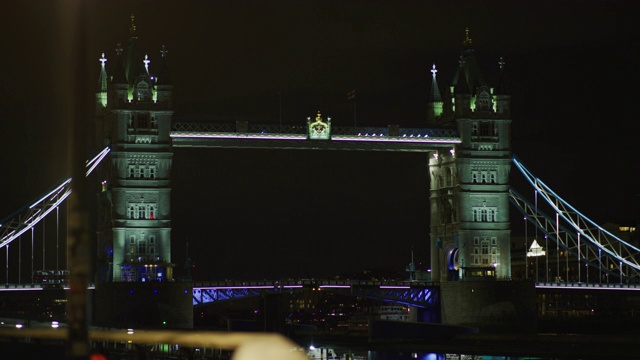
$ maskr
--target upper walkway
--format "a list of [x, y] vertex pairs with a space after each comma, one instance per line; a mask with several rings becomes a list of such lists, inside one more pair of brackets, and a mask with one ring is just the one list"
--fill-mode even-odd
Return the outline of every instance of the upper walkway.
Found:
[[375, 150], [384, 151], [427, 152], [439, 147], [449, 147], [460, 142], [460, 138], [455, 128], [405, 128], [391, 125], [387, 127], [331, 127], [326, 139], [321, 137], [316, 139], [309, 135], [310, 125], [275, 125], [249, 124], [245, 122], [236, 122], [235, 124], [195, 123], [174, 123], [171, 132], [173, 147], [233, 148], [311, 149], [322, 150], [349, 150], [364, 151]]

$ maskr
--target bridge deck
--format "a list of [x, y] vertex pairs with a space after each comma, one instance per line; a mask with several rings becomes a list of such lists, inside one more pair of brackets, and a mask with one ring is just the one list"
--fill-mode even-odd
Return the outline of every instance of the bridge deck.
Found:
[[310, 149], [315, 150], [388, 151], [419, 152], [427, 152], [442, 147], [449, 147], [460, 142], [460, 138], [455, 129], [447, 128], [440, 129], [385, 127], [333, 127], [330, 140], [308, 139], [306, 126], [287, 125], [283, 126], [271, 125], [188, 123], [175, 123], [171, 132], [173, 147], [232, 148]]

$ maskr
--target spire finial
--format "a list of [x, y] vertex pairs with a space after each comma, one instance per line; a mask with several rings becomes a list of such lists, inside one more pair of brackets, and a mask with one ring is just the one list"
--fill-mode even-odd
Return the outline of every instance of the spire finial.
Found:
[[469, 29], [470, 28], [466, 27], [465, 32], [465, 39], [463, 43], [464, 46], [467, 47], [471, 47], [472, 41], [471, 37], [470, 39], [469, 36]]
[[168, 51], [166, 49], [165, 45], [162, 45], [161, 50], [161, 56], [163, 59], [166, 58]]
[[135, 36], [136, 28], [134, 21], [135, 21], [135, 15], [133, 14], [131, 14], [131, 19], [130, 34], [131, 36]]
[[429, 71], [431, 72], [433, 77], [435, 78], [437, 72], [435, 64], [433, 64], [432, 67], [433, 68]]
[[502, 70], [503, 69], [505, 64], [506, 64], [503, 58], [504, 57], [500, 57], [498, 62], [500, 70]]
[[145, 59], [143, 60], [145, 68], [148, 74], [149, 71], [148, 66], [149, 68], [150, 59], [149, 61], [148, 56], [149, 55], [145, 54]]
[[103, 69], [105, 66], [105, 62], [107, 61], [107, 57], [106, 59], [105, 55], [103, 51], [101, 58], [98, 60], [101, 62]]
[[116, 49], [115, 49], [116, 51], [116, 53], [119, 57], [122, 54], [123, 50], [121, 43], [117, 43]]

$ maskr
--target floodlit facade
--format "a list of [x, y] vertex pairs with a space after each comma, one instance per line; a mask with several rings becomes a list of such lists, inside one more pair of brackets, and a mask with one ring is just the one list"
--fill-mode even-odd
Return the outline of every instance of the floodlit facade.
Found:
[[132, 15], [129, 42], [126, 50], [118, 43], [115, 57], [109, 60], [102, 54], [101, 61], [101, 73], [96, 94], [96, 129], [97, 143], [110, 147], [111, 151], [101, 167], [97, 232], [97, 246], [98, 256], [97, 281], [122, 282], [172, 281], [174, 265], [171, 261], [171, 227], [170, 176], [172, 157], [170, 133], [172, 116], [172, 84], [166, 64], [167, 52], [165, 48], [159, 49], [156, 57], [158, 66], [153, 66], [150, 58], [154, 56], [139, 52], [134, 19]]
[[462, 143], [449, 149], [432, 152], [429, 160], [430, 182], [430, 238], [432, 281], [511, 279], [509, 203], [509, 176], [511, 164], [511, 142], [510, 98], [504, 80], [504, 61], [498, 61], [499, 83], [496, 89], [488, 86], [478, 68], [468, 29], [459, 61], [459, 66], [451, 84], [446, 91], [441, 92], [436, 79], [436, 66], [432, 68], [432, 83], [427, 116], [430, 125], [456, 126]]

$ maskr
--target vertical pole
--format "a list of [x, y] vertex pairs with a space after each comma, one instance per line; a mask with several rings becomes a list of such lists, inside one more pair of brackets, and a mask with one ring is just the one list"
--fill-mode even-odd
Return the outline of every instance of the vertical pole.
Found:
[[[549, 259], [548, 236], [545, 235], [545, 250], [546, 248], [545, 257], [545, 271], [546, 275], [545, 278], [545, 282], [549, 282], [549, 274], [550, 270], [549, 265]], [[545, 231], [548, 231], [548, 228], [547, 230], [545, 225]]]
[[[623, 282], [623, 271], [622, 269], [623, 265], [622, 261], [619, 261], [620, 280], [620, 284], [624, 283]], [[619, 243], [619, 256], [622, 256], [622, 252], [621, 243]], [[628, 242], [631, 243], [631, 242], [632, 241]]]
[[42, 245], [42, 270], [45, 270], [45, 251], [46, 245], [45, 247], [46, 241], [46, 216], [42, 221], [43, 226]]
[[578, 253], [577, 265], [578, 269], [578, 282], [581, 282], [581, 266], [580, 262], [581, 256], [580, 237], [580, 233], [578, 231], [577, 235]]
[[22, 273], [21, 264], [21, 242], [22, 236], [20, 236], [19, 239], [19, 247], [18, 266], [18, 283], [21, 284], [21, 271]]
[[6, 247], [6, 284], [9, 284], [9, 244], [7, 244]]
[[354, 97], [354, 127], [357, 127], [357, 118], [356, 105], [357, 99], [358, 98]]
[[[569, 282], [569, 254], [568, 250], [566, 250], [565, 251], [565, 259], [566, 277], [565, 282]], [[566, 248], [568, 249], [568, 247]]]
[[59, 267], [59, 206], [57, 206], [56, 209], [56, 270], [60, 270]]
[[35, 282], [34, 281], [34, 237], [34, 227], [31, 227], [31, 283]]
[[598, 248], [598, 254], [599, 272], [598, 276], [599, 278], [599, 282], [597, 283], [601, 284], [602, 282], [602, 267], [601, 254], [601, 250], [602, 249]]
[[559, 280], [560, 274], [560, 222], [558, 213], [556, 211], [556, 280]]
[[[280, 128], [282, 125], [282, 91], [280, 90], [279, 94], [278, 92], [279, 98], [279, 120]], [[282, 130], [279, 131], [282, 132]]]
[[525, 215], [524, 219], [525, 225], [525, 237], [524, 246], [525, 258], [524, 256], [525, 262], [525, 280], [528, 280], [528, 259], [527, 255], [528, 249], [527, 227], [527, 218]]
[[88, 89], [86, 77], [89, 72], [87, 66], [87, 45], [84, 37], [87, 32], [87, 15], [85, 7], [86, 2], [81, 0], [65, 2], [57, 7], [58, 15], [57, 37], [53, 38], [58, 42], [56, 49], [58, 53], [56, 66], [55, 79], [58, 89], [55, 93], [54, 98], [60, 118], [69, 119], [70, 123], [66, 126], [67, 132], [67, 167], [72, 175], [72, 192], [66, 201], [69, 210], [68, 225], [69, 230], [67, 239], [69, 280], [69, 289], [65, 291], [67, 299], [66, 309], [68, 325], [65, 347], [66, 360], [89, 360], [90, 346], [88, 331], [89, 320], [88, 281], [94, 257], [90, 250], [88, 222], [88, 207], [86, 203], [91, 197], [87, 192], [84, 164], [88, 150], [88, 139], [94, 139], [87, 131], [88, 124], [87, 115], [92, 113], [87, 109], [86, 96], [92, 90]]

